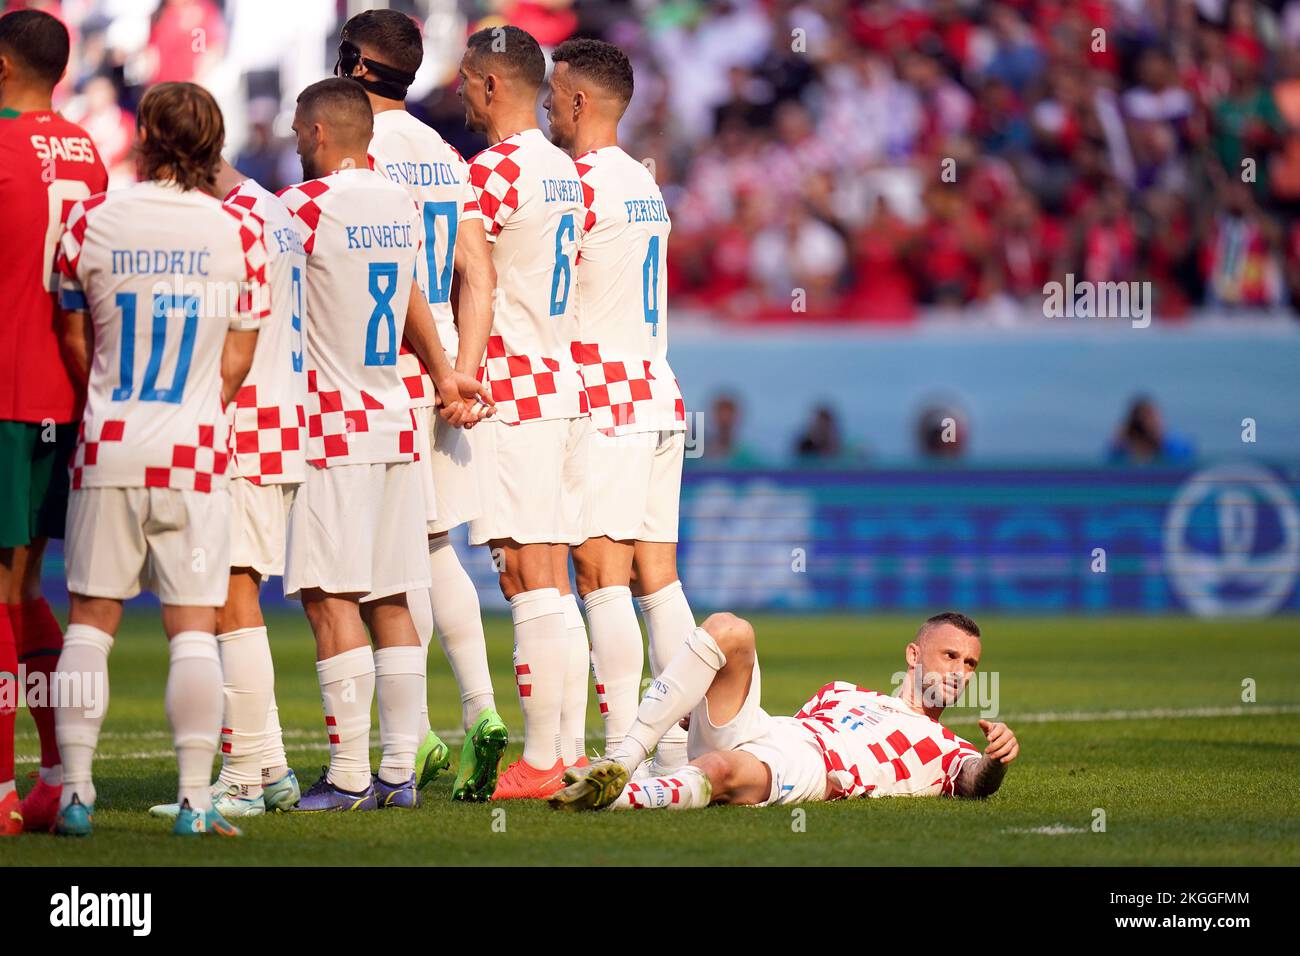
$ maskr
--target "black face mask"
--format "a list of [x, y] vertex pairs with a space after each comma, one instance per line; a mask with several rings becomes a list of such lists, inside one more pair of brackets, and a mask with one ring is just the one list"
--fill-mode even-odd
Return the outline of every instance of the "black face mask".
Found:
[[[415, 75], [361, 56], [360, 48], [348, 40], [341, 40], [338, 49], [338, 57], [334, 70], [334, 75], [355, 80], [367, 90], [385, 99], [405, 100], [408, 89], [415, 79]], [[357, 77], [352, 75], [359, 65], [364, 65], [373, 77]]]

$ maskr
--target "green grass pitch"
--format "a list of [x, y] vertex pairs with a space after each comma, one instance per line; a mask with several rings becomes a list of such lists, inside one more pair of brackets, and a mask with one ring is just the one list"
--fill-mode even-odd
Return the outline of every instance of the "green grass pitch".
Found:
[[[450, 774], [434, 782], [420, 811], [320, 816], [275, 815], [244, 821], [244, 840], [179, 840], [145, 812], [150, 804], [174, 799], [175, 771], [161, 700], [167, 657], [156, 614], [141, 610], [129, 613], [111, 660], [111, 704], [95, 772], [99, 792], [95, 836], [83, 841], [32, 835], [0, 842], [0, 865], [487, 865], [491, 864], [838, 865], [1110, 864], [1115, 865], [1294, 865], [1300, 862], [1300, 661], [1296, 618], [1207, 622], [1169, 618], [986, 618], [983, 666], [999, 675], [1001, 715], [1017, 732], [1023, 748], [1000, 793], [984, 803], [931, 799], [862, 800], [788, 808], [715, 808], [687, 813], [655, 812], [561, 815], [536, 802], [460, 806], [449, 801]], [[771, 713], [790, 713], [828, 679], [846, 679], [887, 691], [914, 622], [911, 617], [756, 618], [765, 705]], [[291, 762], [305, 788], [327, 756], [309, 633], [303, 618], [285, 613], [269, 621], [277, 667], [277, 693]], [[487, 625], [499, 706], [513, 733], [522, 730], [510, 672], [509, 622], [495, 617]], [[458, 727], [458, 693], [436, 646], [431, 655], [430, 695], [435, 728]], [[19, 788], [36, 765], [36, 740], [30, 718], [19, 714]], [[983, 746], [972, 710], [948, 714], [954, 730]], [[597, 747], [600, 725], [592, 693], [588, 747]], [[1257, 702], [1243, 703], [1243, 680], [1255, 681]], [[1105, 832], [1093, 829], [1103, 810]]]

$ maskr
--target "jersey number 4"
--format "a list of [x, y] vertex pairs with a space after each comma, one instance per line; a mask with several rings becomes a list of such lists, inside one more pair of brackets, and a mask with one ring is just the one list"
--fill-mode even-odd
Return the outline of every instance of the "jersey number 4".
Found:
[[[157, 293], [153, 297], [150, 352], [139, 394], [139, 400], [180, 404], [190, 368], [197, 328], [199, 297]], [[118, 293], [115, 301], [122, 314], [121, 347], [119, 362], [119, 385], [111, 394], [112, 401], [127, 401], [133, 397], [134, 389], [137, 301], [136, 293]], [[170, 387], [158, 388], [157, 381], [166, 347], [168, 321], [171, 315], [178, 312], [183, 315], [180, 345]]]

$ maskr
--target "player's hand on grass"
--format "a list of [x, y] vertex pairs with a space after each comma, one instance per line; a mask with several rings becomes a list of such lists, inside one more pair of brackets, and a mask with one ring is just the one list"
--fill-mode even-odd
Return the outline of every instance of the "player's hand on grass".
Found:
[[1019, 744], [1014, 734], [1006, 724], [1001, 722], [993, 722], [981, 719], [978, 724], [988, 740], [988, 744], [983, 755], [1004, 764], [1010, 763], [1019, 754]]
[[453, 369], [444, 379], [435, 383], [440, 405], [439, 413], [444, 420], [455, 427], [469, 427], [495, 413], [495, 405], [486, 384], [478, 381], [475, 377]]

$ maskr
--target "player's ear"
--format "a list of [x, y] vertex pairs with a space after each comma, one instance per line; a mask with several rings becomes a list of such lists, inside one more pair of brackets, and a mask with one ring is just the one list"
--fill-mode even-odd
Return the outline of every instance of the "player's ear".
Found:
[[906, 646], [905, 653], [907, 663], [911, 666], [915, 666], [918, 662], [920, 658], [920, 647], [914, 640]]
[[587, 100], [586, 93], [580, 90], [575, 92], [573, 99], [573, 114], [575, 119], [580, 115], [585, 107]]

